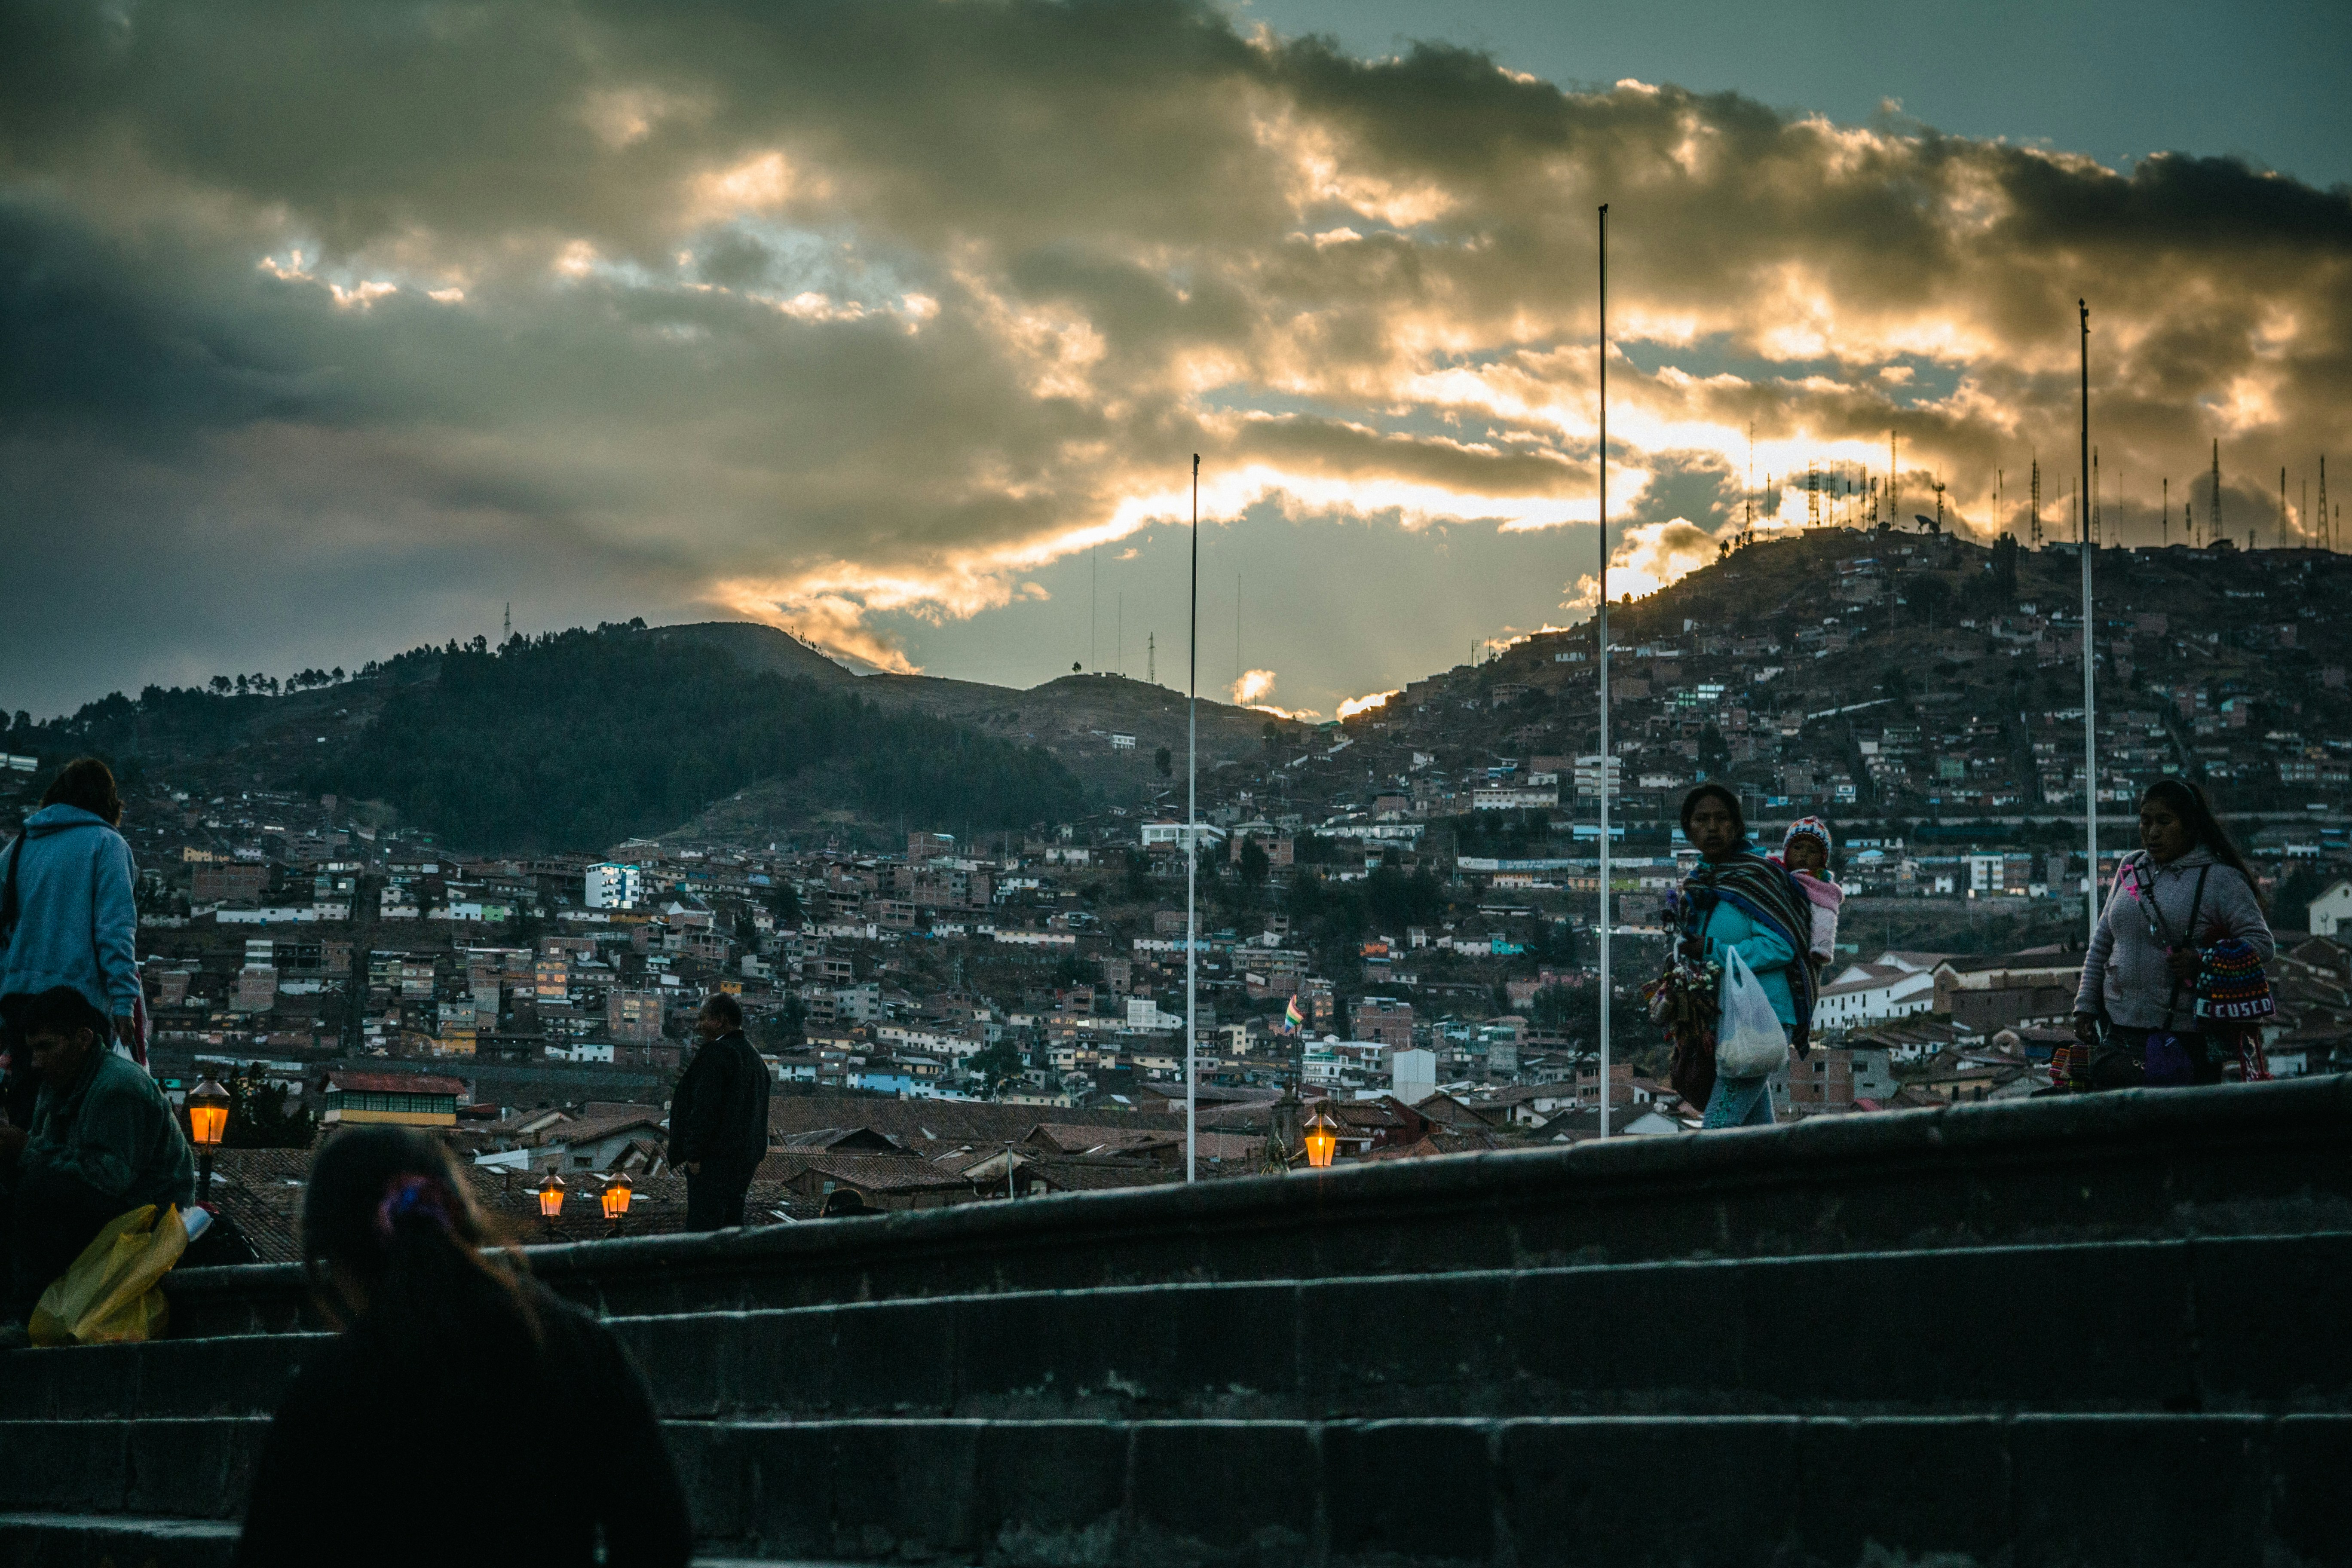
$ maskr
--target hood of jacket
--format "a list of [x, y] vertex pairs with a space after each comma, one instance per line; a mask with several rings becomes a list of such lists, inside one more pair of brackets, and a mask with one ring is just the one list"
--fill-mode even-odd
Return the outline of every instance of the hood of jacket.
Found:
[[96, 826], [111, 829], [114, 826], [100, 816], [83, 808], [61, 804], [43, 807], [26, 819], [25, 827], [28, 837], [38, 838], [65, 829]]

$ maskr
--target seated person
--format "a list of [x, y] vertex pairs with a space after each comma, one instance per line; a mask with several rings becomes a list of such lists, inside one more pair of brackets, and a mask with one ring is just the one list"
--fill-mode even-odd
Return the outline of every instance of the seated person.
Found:
[[69, 1267], [107, 1222], [148, 1204], [188, 1207], [194, 1186], [193, 1152], [171, 1106], [143, 1068], [108, 1048], [109, 1020], [73, 987], [60, 986], [34, 994], [17, 1012], [18, 1036], [42, 1081], [29, 1129], [0, 1128], [0, 1171], [13, 1169], [7, 1291], [0, 1325], [0, 1349], [26, 1342], [26, 1325], [43, 1290]]

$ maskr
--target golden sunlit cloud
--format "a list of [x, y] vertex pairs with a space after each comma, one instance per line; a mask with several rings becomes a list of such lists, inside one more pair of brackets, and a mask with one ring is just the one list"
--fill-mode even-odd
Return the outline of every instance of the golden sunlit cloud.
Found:
[[[389, 72], [350, 7], [258, 13], [142, 0], [136, 26], [188, 47], [120, 56], [98, 8], [73, 8], [19, 69], [55, 89], [0, 132], [19, 308], [68, 342], [111, 344], [93, 365], [26, 361], [18, 395], [48, 412], [18, 437], [14, 542], [111, 530], [162, 574], [209, 557], [223, 511], [242, 517], [271, 604], [307, 569], [434, 606], [503, 601], [543, 563], [562, 562], [583, 605], [687, 611], [698, 603], [785, 626], [868, 668], [911, 670], [930, 632], [1018, 621], [1036, 575], [1081, 552], [1139, 572], [1151, 529], [1191, 519], [1190, 456], [1201, 454], [1200, 518], [1221, 531], [1341, 524], [1327, 574], [1386, 572], [1383, 602], [1465, 640], [1545, 615], [1567, 571], [1541, 553], [1547, 532], [1591, 558], [1599, 418], [1591, 212], [1612, 198], [1608, 475], [1614, 592], [1646, 592], [1706, 562], [1753, 500], [1768, 530], [1803, 520], [1806, 470], [1877, 481], [1963, 533], [2017, 528], [2021, 474], [2069, 441], [2076, 293], [2095, 279], [2094, 389], [2112, 514], [2151, 536], [2160, 479], [2185, 492], [2215, 439], [2252, 516], [2264, 475], [2350, 446], [2352, 299], [2345, 292], [2352, 199], [2228, 161], [2152, 156], [2122, 175], [2081, 156], [1886, 122], [1856, 128], [1659, 83], [1564, 90], [1444, 47], [1359, 61], [1181, 0], [1108, 8], [785, 5], [712, 28], [671, 9], [489, 8], [498, 27], [420, 32]], [[1394, 638], [1345, 637], [1351, 594], [1306, 591], [1257, 657], [1306, 701], [1413, 678]], [[1507, 544], [1536, 601], [1496, 611], [1483, 583], [1431, 576], [1472, 531]], [[480, 93], [487, 48], [509, 90]]]
[[1276, 671], [1259, 668], [1249, 670], [1229, 686], [1229, 696], [1235, 704], [1246, 706], [1255, 705], [1272, 693], [1276, 680]]

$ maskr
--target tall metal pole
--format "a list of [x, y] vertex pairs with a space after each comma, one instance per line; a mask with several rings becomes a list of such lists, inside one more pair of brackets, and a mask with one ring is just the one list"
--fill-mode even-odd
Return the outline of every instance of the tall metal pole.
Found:
[[1197, 777], [1197, 686], [1199, 561], [1198, 507], [1199, 454], [1192, 455], [1192, 475], [1190, 633], [1188, 639], [1188, 808], [1186, 837], [1187, 908], [1185, 1079], [1186, 1128], [1185, 1180], [1189, 1184], [1196, 1180], [1197, 1122], [1195, 1044], [1197, 1037], [1196, 1005], [1197, 936], [1196, 885], [1198, 853]]
[[1599, 589], [1597, 616], [1599, 681], [1599, 788], [1600, 1134], [1604, 1140], [1610, 1133], [1612, 1033], [1611, 1008], [1612, 985], [1611, 958], [1612, 900], [1609, 802], [1610, 795], [1608, 574], [1610, 552], [1606, 509], [1606, 203], [1599, 207], [1599, 442], [1597, 458], [1599, 509]]
[[2082, 639], [2081, 650], [2084, 707], [2087, 887], [2086, 942], [2095, 939], [2100, 910], [2097, 803], [2098, 755], [2096, 738], [2092, 542], [2090, 530], [2089, 477], [2091, 470], [2087, 370], [2088, 315], [2086, 300], [2077, 300], [2080, 317], [2081, 458], [2083, 481], [2078, 496], [2081, 542]]

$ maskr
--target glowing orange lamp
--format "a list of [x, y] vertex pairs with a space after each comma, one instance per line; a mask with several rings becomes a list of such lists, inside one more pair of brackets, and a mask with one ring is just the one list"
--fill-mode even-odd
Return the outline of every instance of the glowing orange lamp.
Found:
[[1338, 1126], [1322, 1109], [1318, 1108], [1307, 1124], [1304, 1137], [1309, 1165], [1313, 1168], [1328, 1168], [1331, 1163], [1336, 1150]]
[[200, 1204], [208, 1198], [213, 1172], [214, 1152], [223, 1142], [232, 1100], [223, 1087], [206, 1075], [185, 1096], [191, 1137], [199, 1151], [200, 1177], [197, 1199]]
[[186, 1096], [186, 1106], [193, 1142], [200, 1148], [207, 1150], [217, 1148], [223, 1141], [231, 1104], [229, 1094], [215, 1081], [206, 1075]]
[[560, 1176], [551, 1170], [536, 1186], [541, 1215], [551, 1236], [555, 1235], [555, 1222], [561, 1215], [564, 1196], [564, 1184]]
[[618, 1173], [607, 1180], [601, 1192], [601, 1200], [604, 1215], [612, 1225], [614, 1234], [618, 1234], [627, 1213], [633, 1194], [633, 1184], [626, 1173]]

